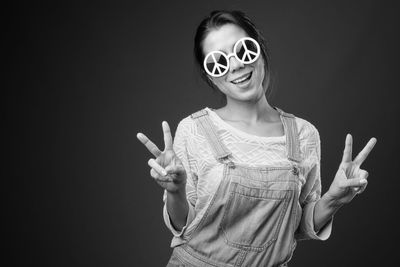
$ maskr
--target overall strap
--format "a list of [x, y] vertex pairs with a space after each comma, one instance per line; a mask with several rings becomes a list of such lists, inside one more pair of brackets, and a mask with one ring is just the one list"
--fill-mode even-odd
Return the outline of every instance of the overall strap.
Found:
[[223, 161], [227, 159], [231, 153], [222, 142], [218, 136], [217, 131], [215, 127], [208, 114], [207, 110], [203, 109], [199, 111], [192, 114], [191, 117], [196, 123], [199, 129], [204, 135], [209, 143], [215, 157], [219, 161]]
[[300, 144], [297, 126], [297, 124], [295, 120], [295, 116], [293, 114], [287, 113], [276, 107], [274, 108], [280, 113], [285, 132], [286, 136], [286, 142], [287, 156], [289, 160], [299, 163], [301, 161], [300, 152]]

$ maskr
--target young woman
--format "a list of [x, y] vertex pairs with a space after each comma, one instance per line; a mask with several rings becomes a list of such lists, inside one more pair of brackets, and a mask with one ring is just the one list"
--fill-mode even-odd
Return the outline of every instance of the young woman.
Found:
[[352, 136], [347, 134], [342, 162], [328, 191], [321, 198], [320, 165], [320, 140], [318, 130], [309, 122], [270, 105], [266, 97], [270, 82], [269, 58], [263, 37], [249, 18], [239, 11], [215, 11], [199, 25], [195, 37], [194, 49], [196, 61], [209, 85], [223, 94], [226, 100], [226, 105], [218, 109], [205, 108], [183, 119], [179, 124], [173, 141], [167, 121], [162, 123], [166, 148], [162, 151], [143, 134], [139, 133], [137, 137], [156, 158], [149, 160], [150, 174], [164, 190], [164, 215], [165, 223], [174, 235], [171, 245], [174, 249], [168, 266], [286, 266], [294, 251], [297, 240], [306, 239], [326, 240], [331, 232], [333, 215], [341, 207], [366, 189], [368, 172], [359, 168], [377, 141], [373, 137], [356, 158], [352, 160]]

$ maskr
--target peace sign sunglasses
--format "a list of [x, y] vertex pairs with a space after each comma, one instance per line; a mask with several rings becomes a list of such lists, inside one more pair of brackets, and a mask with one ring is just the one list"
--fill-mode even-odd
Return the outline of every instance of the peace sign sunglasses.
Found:
[[210, 76], [215, 77], [220, 77], [226, 74], [229, 70], [230, 65], [229, 64], [230, 60], [229, 59], [232, 55], [240, 62], [244, 64], [250, 64], [256, 61], [260, 54], [260, 47], [258, 43], [255, 39], [248, 37], [243, 37], [236, 42], [233, 49], [233, 53], [227, 55], [223, 52], [219, 51], [212, 51], [205, 56], [203, 64], [205, 70]]

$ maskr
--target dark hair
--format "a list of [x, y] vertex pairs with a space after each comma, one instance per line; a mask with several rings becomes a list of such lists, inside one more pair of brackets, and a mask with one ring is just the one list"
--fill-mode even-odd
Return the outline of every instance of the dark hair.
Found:
[[209, 16], [202, 20], [197, 29], [194, 40], [194, 49], [195, 63], [201, 74], [202, 79], [211, 87], [219, 92], [218, 88], [216, 88], [213, 82], [208, 78], [203, 66], [204, 55], [202, 47], [203, 42], [209, 32], [227, 24], [233, 24], [238, 26], [246, 32], [248, 36], [253, 38], [260, 44], [261, 54], [264, 60], [264, 66], [265, 74], [263, 82], [263, 87], [264, 85], [268, 96], [270, 93], [271, 76], [270, 63], [270, 54], [263, 37], [260, 31], [256, 27], [254, 23], [241, 11], [235, 11], [217, 10], [211, 12]]

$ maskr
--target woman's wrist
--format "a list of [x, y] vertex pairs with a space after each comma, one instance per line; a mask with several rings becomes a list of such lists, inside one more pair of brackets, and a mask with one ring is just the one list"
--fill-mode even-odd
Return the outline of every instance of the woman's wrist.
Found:
[[188, 214], [189, 208], [186, 196], [186, 191], [184, 187], [182, 190], [180, 190], [172, 192], [167, 191], [167, 210], [170, 216], [171, 221], [172, 225], [175, 229], [179, 231], [183, 228], [186, 223], [187, 218]]
[[179, 187], [175, 190], [171, 191], [167, 190], [167, 194], [173, 196], [174, 198], [178, 197], [183, 198], [181, 197], [186, 197], [186, 184], [183, 185]]
[[314, 210], [314, 230], [317, 232], [327, 223], [340, 208], [343, 204], [340, 203], [327, 192], [319, 199], [315, 205]]
[[171, 200], [172, 200], [173, 198], [174, 202], [182, 203], [187, 201], [186, 194], [186, 190], [182, 190], [182, 191], [171, 192], [167, 191], [167, 198]]
[[337, 210], [345, 204], [337, 198], [333, 197], [328, 190], [321, 198], [321, 199], [323, 202], [325, 207], [328, 207], [326, 208]]

